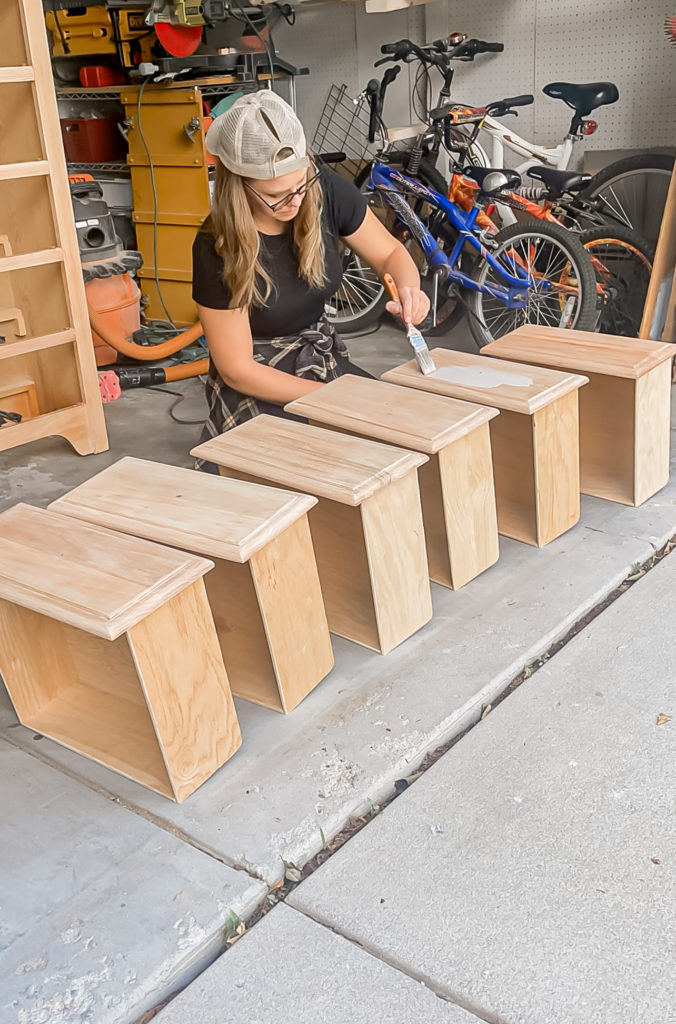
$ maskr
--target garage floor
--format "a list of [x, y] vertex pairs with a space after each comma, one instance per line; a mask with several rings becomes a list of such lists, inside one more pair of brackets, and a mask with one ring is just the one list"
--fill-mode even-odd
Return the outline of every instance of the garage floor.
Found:
[[[427, 753], [468, 730], [526, 666], [538, 666], [554, 645], [676, 534], [676, 479], [638, 510], [583, 496], [580, 524], [542, 551], [501, 537], [501, 560], [490, 570], [457, 593], [433, 585], [434, 619], [386, 659], [341, 639], [335, 639], [336, 668], [288, 718], [240, 701], [238, 707], [244, 742], [236, 756], [180, 807], [18, 725], [4, 692], [0, 700], [0, 784], [6, 839], [0, 847], [0, 876], [4, 879], [0, 923], [0, 1017], [9, 1024], [129, 1024], [199, 974], [223, 950], [224, 930], [233, 912], [244, 919], [284, 874], [284, 862], [302, 865], [355, 815], [369, 814], [393, 794], [395, 781], [411, 777]], [[106, 408], [112, 451], [82, 460], [57, 438], [0, 455], [0, 507], [24, 501], [42, 506], [125, 454], [189, 466], [188, 450], [198, 437], [200, 426], [175, 424], [167, 414], [177, 395], [156, 390], [131, 392]], [[409, 357], [403, 334], [389, 328], [350, 343], [354, 358], [375, 374]], [[199, 419], [203, 411], [199, 384], [189, 381], [175, 413], [186, 419]], [[465, 331], [458, 329], [449, 344], [473, 350]], [[518, 692], [537, 687], [537, 672]]]

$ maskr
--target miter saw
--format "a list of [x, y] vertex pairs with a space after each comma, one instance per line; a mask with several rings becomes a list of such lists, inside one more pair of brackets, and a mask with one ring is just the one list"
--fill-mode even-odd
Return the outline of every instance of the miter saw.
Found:
[[[221, 72], [240, 64], [244, 54], [246, 66], [270, 60], [275, 51], [269, 29], [283, 17], [292, 24], [294, 10], [287, 4], [269, 0], [43, 0], [47, 24], [53, 36], [53, 56], [59, 57], [118, 51], [122, 65], [132, 69], [140, 64], [151, 62], [163, 73], [176, 73], [188, 70]], [[275, 56], [275, 64], [286, 69], [285, 63]]]

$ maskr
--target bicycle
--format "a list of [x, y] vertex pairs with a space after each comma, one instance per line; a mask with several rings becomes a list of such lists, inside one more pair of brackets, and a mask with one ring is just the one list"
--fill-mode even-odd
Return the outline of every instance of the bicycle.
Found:
[[[590, 176], [541, 166], [532, 171], [543, 182], [539, 188], [519, 188], [515, 193], [503, 194], [497, 205], [505, 223], [504, 210], [510, 212], [509, 223], [518, 222], [511, 209], [580, 231], [582, 244], [590, 253], [597, 278], [600, 309], [597, 330], [633, 336], [637, 333], [652, 266], [653, 248], [636, 233], [616, 224], [610, 236], [605, 217], [600, 213], [598, 201], [586, 199], [581, 193], [592, 181]], [[445, 193], [448, 187], [436, 167], [442, 144], [459, 168], [475, 158], [476, 137], [485, 123], [534, 101], [530, 95], [511, 98], [500, 107], [486, 108], [462, 107], [449, 101], [454, 70], [450, 64], [451, 59], [472, 60], [480, 53], [502, 51], [504, 45], [456, 36], [421, 47], [406, 39], [380, 47], [386, 56], [377, 62], [419, 60], [422, 70], [435, 65], [443, 77], [437, 108], [420, 124], [407, 130], [416, 137], [412, 146], [404, 152], [393, 152], [386, 146], [382, 152], [389, 162], [396, 161], [425, 184]], [[358, 330], [380, 315], [387, 299], [378, 277], [354, 256], [347, 261], [344, 285], [338, 294], [335, 321], [337, 328]], [[364, 93], [373, 102], [369, 136], [374, 137], [374, 125], [380, 120], [386, 88], [400, 70], [398, 65], [388, 68], [380, 85], [372, 79]], [[451, 301], [438, 311], [439, 325], [431, 329], [431, 333], [447, 330], [460, 313]], [[412, 252], [424, 277], [426, 269], [419, 248], [413, 243]], [[365, 190], [370, 169], [365, 167], [355, 182]], [[459, 178], [454, 172], [451, 182], [451, 199], [457, 194]]]
[[[588, 116], [602, 106], [617, 102], [619, 98], [617, 87], [611, 82], [586, 83], [552, 82], [544, 86], [542, 92], [549, 97], [563, 101], [574, 111], [567, 134], [557, 146], [546, 147], [530, 142], [492, 116], [487, 116], [481, 126], [481, 138], [473, 137], [468, 150], [469, 162], [476, 166], [500, 168], [505, 166], [505, 148], [525, 158], [513, 168], [522, 176], [527, 173], [545, 183], [556, 180], [547, 171], [567, 171], [577, 144], [596, 132], [598, 124]], [[603, 219], [633, 229], [652, 244], [656, 242], [663, 210], [674, 164], [674, 154], [638, 153], [610, 164], [590, 177], [579, 197], [593, 206]], [[449, 44], [447, 60], [473, 60], [479, 53], [503, 51], [503, 44], [469, 40], [463, 45]], [[467, 130], [459, 126], [452, 133], [454, 146], [460, 147]], [[516, 219], [512, 212], [506, 207], [499, 209], [503, 223], [514, 223]], [[491, 141], [490, 156], [482, 142], [483, 138]], [[456, 40], [459, 33], [449, 38]]]
[[[429, 187], [379, 158], [371, 166], [368, 187], [383, 199], [400, 228], [416, 240], [428, 263], [434, 296], [433, 308], [438, 308], [438, 293], [461, 299], [468, 311], [470, 329], [478, 348], [527, 322], [559, 327], [593, 331], [597, 318], [595, 277], [587, 254], [575, 236], [558, 225], [535, 221], [508, 227], [493, 234], [478, 225], [482, 210], [476, 202], [465, 211], [441, 192]], [[496, 199], [502, 192], [516, 188], [521, 180], [514, 171], [488, 173], [480, 187], [482, 200]], [[439, 232], [433, 233], [405, 199], [404, 192], [442, 216], [447, 228], [446, 239], [452, 239], [451, 251], [447, 255]], [[371, 128], [374, 133], [380, 118], [379, 101], [382, 97], [381, 86], [370, 84]], [[469, 273], [462, 269], [463, 255], [467, 261], [468, 252], [475, 257]], [[503, 99], [488, 109], [502, 110], [507, 102]], [[444, 107], [438, 117], [439, 122], [449, 115]]]

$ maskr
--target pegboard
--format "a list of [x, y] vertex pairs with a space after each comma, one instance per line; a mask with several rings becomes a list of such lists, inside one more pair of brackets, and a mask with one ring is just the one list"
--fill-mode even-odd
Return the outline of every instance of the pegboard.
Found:
[[479, 56], [472, 65], [460, 66], [454, 84], [456, 97], [470, 103], [482, 103], [503, 95], [531, 92], [537, 97], [533, 109], [520, 111], [519, 119], [506, 121], [521, 135], [545, 146], [560, 142], [570, 123], [570, 111], [562, 102], [549, 99], [540, 91], [546, 83], [558, 80], [582, 83], [607, 80], [617, 84], [621, 100], [592, 114], [600, 129], [579, 146], [579, 151], [618, 150], [676, 146], [676, 54], [663, 31], [665, 16], [676, 12], [675, 0], [501, 0], [438, 0], [425, 8], [429, 40], [454, 30], [486, 40], [505, 42], [504, 54]]
[[[313, 134], [332, 84], [345, 84], [350, 94], [356, 96], [372, 77], [381, 77], [384, 68], [374, 69], [373, 64], [380, 56], [380, 44], [406, 37], [418, 42], [425, 42], [425, 7], [414, 7], [382, 14], [366, 14], [363, 3], [328, 2], [299, 4], [296, 8], [296, 25], [291, 27], [282, 22], [274, 30], [275, 45], [281, 56], [295, 65], [310, 67], [310, 77], [296, 79], [297, 110], [310, 138]], [[405, 124], [411, 122], [409, 69], [404, 68], [387, 93], [386, 120], [392, 124]]]
[[[535, 70], [538, 91], [548, 82], [559, 80], [578, 82], [611, 81], [617, 85], [621, 97], [616, 104], [600, 108], [591, 115], [600, 124], [597, 133], [585, 140], [584, 149], [626, 149], [676, 145], [676, 52], [665, 36], [663, 27], [666, 16], [676, 11], [673, 0], [565, 0], [537, 0]], [[543, 98], [536, 107], [535, 142], [549, 144], [558, 140], [567, 128], [570, 118], [565, 104]]]

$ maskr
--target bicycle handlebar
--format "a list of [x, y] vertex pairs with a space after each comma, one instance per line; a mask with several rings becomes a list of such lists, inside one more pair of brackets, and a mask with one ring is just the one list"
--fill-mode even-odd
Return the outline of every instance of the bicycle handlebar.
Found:
[[366, 86], [365, 93], [370, 105], [369, 122], [368, 136], [370, 144], [374, 142], [377, 134], [379, 113], [378, 108], [378, 100], [380, 89], [380, 83], [375, 79], [371, 79]]
[[472, 61], [476, 55], [483, 53], [495, 53], [504, 51], [504, 44], [497, 42], [486, 42], [476, 39], [468, 39], [452, 45], [449, 38], [439, 39], [423, 47], [407, 39], [403, 39], [393, 43], [386, 43], [381, 46], [381, 53], [388, 55], [376, 62], [375, 67], [389, 60], [400, 61], [406, 61], [411, 57], [416, 58], [425, 63], [446, 66], [449, 60], [458, 59]]

